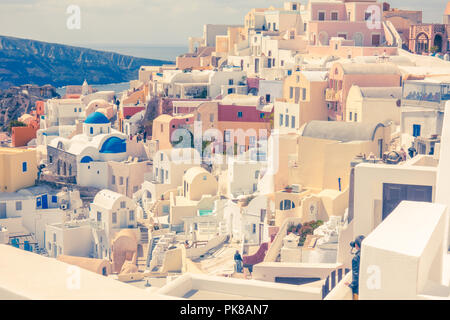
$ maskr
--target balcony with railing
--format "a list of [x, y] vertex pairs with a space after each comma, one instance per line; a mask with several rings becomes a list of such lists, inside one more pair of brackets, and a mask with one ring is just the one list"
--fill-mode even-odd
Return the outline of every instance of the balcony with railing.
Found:
[[422, 107], [436, 109], [440, 111], [444, 110], [446, 102], [450, 100], [450, 83], [442, 83], [437, 80], [424, 81], [422, 80], [415, 80], [411, 81], [406, 81], [404, 84], [403, 90], [402, 107]]

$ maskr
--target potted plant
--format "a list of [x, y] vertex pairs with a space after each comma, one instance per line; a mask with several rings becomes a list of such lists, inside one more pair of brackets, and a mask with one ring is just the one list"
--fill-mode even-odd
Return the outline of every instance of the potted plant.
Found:
[[297, 228], [298, 227], [294, 225], [290, 225], [287, 230], [287, 234], [289, 235], [291, 233], [295, 232]]
[[292, 186], [287, 186], [286, 185], [285, 190], [287, 193], [291, 193], [293, 190]]

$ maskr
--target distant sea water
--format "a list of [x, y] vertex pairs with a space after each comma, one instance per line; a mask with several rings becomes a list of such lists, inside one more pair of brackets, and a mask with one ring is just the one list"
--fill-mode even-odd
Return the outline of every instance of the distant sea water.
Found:
[[[92, 49], [104, 51], [109, 51], [141, 58], [175, 61], [177, 56], [188, 52], [188, 47], [182, 46], [162, 46], [140, 45], [89, 45], [85, 44], [80, 46]], [[121, 92], [129, 89], [129, 82], [122, 83], [117, 83], [97, 85], [89, 83], [94, 88], [100, 91], [110, 91]], [[65, 87], [56, 88], [57, 93], [62, 96], [65, 94]]]

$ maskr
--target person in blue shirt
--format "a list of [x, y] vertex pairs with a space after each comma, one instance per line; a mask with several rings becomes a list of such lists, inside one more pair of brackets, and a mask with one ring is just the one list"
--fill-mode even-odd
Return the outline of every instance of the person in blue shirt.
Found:
[[236, 252], [234, 256], [234, 260], [236, 264], [236, 272], [241, 273], [243, 272], [243, 263], [242, 258], [238, 250], [236, 250]]
[[356, 239], [349, 244], [352, 248], [352, 253], [354, 248], [356, 251], [352, 260], [352, 282], [347, 285], [352, 289], [353, 299], [354, 300], [358, 300], [359, 290], [359, 284], [360, 262], [360, 258], [361, 244], [363, 240], [365, 237], [361, 235], [354, 238]]

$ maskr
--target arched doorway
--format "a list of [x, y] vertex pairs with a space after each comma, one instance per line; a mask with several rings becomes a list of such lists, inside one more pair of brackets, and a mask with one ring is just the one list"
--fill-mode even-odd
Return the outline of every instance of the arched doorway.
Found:
[[354, 43], [355, 41], [355, 46], [363, 46], [364, 41], [364, 37], [362, 33], [358, 32], [359, 33], [355, 33], [353, 37]]
[[437, 48], [437, 51], [435, 52], [442, 52], [443, 46], [443, 39], [442, 35], [438, 34], [436, 34], [434, 39], [433, 46]]
[[324, 46], [328, 46], [329, 44], [329, 38], [327, 33], [325, 32], [320, 32], [319, 35], [319, 45]]
[[424, 52], [428, 52], [429, 46], [429, 40], [428, 35], [424, 33], [421, 33], [417, 35], [416, 40], [416, 53], [420, 54]]

